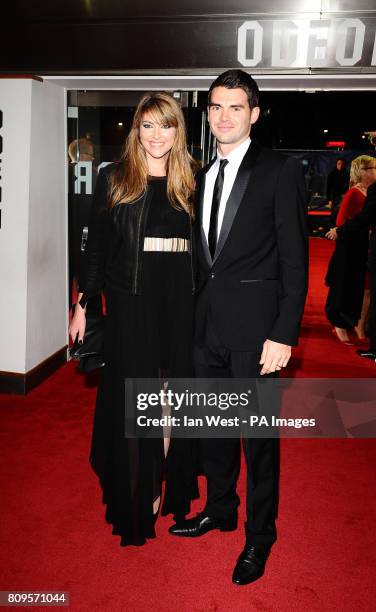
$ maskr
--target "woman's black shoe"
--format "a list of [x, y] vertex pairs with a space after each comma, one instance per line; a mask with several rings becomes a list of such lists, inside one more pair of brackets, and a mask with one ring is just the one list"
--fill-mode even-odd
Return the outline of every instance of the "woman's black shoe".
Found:
[[376, 360], [376, 353], [371, 350], [358, 349], [357, 351], [356, 351], [358, 355], [362, 357], [371, 359]]

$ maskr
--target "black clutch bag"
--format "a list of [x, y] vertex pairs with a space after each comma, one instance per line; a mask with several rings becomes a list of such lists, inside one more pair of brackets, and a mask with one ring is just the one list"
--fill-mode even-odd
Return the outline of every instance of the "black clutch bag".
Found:
[[[86, 325], [84, 337], [80, 344], [77, 337], [70, 351], [70, 355], [72, 359], [79, 360], [79, 370], [84, 373], [88, 373], [105, 365], [103, 345], [104, 339], [104, 331], [105, 317], [101, 311], [93, 310], [88, 307], [86, 315]], [[73, 314], [75, 306], [73, 304], [72, 308]]]

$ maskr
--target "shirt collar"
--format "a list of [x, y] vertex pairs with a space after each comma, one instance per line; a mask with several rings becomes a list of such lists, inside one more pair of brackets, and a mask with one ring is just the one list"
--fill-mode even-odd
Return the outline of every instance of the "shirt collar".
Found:
[[248, 149], [250, 145], [251, 140], [249, 136], [247, 139], [235, 148], [226, 156], [221, 156], [217, 149], [217, 161], [223, 159], [227, 159], [230, 164], [240, 165], [240, 164]]

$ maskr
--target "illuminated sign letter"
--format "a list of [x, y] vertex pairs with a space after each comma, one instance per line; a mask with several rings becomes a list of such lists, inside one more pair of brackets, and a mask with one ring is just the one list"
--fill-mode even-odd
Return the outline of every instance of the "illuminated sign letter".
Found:
[[272, 66], [278, 67], [289, 66], [293, 64], [297, 57], [298, 28], [296, 24], [288, 20], [282, 21], [275, 21], [273, 27], [272, 52]]
[[[361, 59], [365, 34], [365, 25], [358, 19], [344, 19], [340, 24], [337, 30], [336, 61], [342, 66], [353, 66]], [[353, 46], [350, 57], [346, 57], [346, 48], [350, 29], [355, 30], [355, 36]]]
[[308, 43], [307, 60], [307, 66], [313, 67], [326, 66], [328, 62], [327, 52], [329, 35], [330, 25], [329, 20], [316, 20], [311, 22], [311, 30]]
[[375, 36], [373, 52], [371, 63], [372, 66], [376, 65], [376, 33]]
[[74, 194], [83, 194], [82, 186], [86, 187], [84, 193], [88, 195], [92, 194], [92, 161], [82, 161], [75, 164], [74, 170], [74, 174], [76, 178], [74, 185]]
[[[254, 67], [259, 64], [262, 58], [263, 29], [258, 21], [246, 21], [238, 28], [238, 61], [245, 67]], [[247, 41], [250, 37], [250, 33], [253, 33], [253, 50], [252, 57], [247, 57]]]

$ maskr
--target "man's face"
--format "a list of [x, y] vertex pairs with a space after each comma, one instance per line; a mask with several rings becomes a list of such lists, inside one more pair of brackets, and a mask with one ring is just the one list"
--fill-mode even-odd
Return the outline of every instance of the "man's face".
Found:
[[224, 145], [228, 153], [247, 138], [250, 133], [252, 124], [256, 122], [259, 116], [260, 111], [259, 107], [250, 108], [248, 101], [247, 95], [244, 90], [240, 88], [230, 89], [221, 86], [213, 89], [211, 93], [211, 97], [208, 109], [208, 119], [211, 130], [220, 145]]
[[81, 161], [93, 161], [95, 156], [93, 144], [88, 144], [86, 148], [85, 152], [80, 152], [79, 159]]
[[337, 160], [337, 164], [336, 164], [338, 171], [341, 171], [344, 167], [344, 161], [342, 160]]

